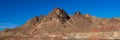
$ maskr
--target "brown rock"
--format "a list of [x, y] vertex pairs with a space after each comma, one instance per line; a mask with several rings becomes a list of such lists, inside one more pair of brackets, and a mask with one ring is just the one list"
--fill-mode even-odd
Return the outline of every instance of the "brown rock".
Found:
[[[11, 30], [7, 29], [5, 31], [1, 32], [0, 33], [0, 39], [3, 40], [9, 40], [7, 39], [11, 40], [15, 39], [16, 40], [81, 40], [90, 39], [92, 40], [93, 38], [97, 39], [96, 36], [95, 37], [93, 36], [96, 35], [99, 37], [97, 38], [109, 39], [109, 37], [111, 38], [115, 37], [116, 38], [120, 38], [118, 35], [119, 35], [120, 35], [119, 33], [120, 27], [120, 20], [118, 19], [109, 19], [103, 18], [105, 19], [99, 18], [98, 18], [88, 15], [90, 14], [83, 15], [79, 12], [74, 12], [76, 13], [72, 16], [69, 16], [64, 10], [59, 8], [56, 8], [50, 12], [47, 16], [37, 16], [31, 19], [23, 25], [19, 27], [12, 29]], [[115, 33], [112, 32], [115, 31]], [[112, 35], [113, 37], [110, 36]], [[117, 35], [115, 35], [116, 33]], [[93, 37], [91, 37], [92, 35]]]

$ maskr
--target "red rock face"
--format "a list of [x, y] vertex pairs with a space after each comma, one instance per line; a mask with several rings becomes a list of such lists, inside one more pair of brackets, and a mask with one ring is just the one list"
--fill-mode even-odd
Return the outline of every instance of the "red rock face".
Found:
[[0, 32], [0, 39], [3, 40], [93, 40], [108, 39], [119, 39], [120, 37], [119, 38], [120, 34], [120, 22], [119, 18], [105, 19], [101, 18], [97, 18], [93, 16], [88, 15], [90, 14], [83, 15], [79, 12], [74, 12], [76, 13], [72, 16], [68, 15], [64, 10], [59, 8], [56, 8], [50, 12], [47, 16], [37, 16], [31, 19], [23, 25], [17, 28], [13, 29], [7, 29], [5, 30], [6, 31]]

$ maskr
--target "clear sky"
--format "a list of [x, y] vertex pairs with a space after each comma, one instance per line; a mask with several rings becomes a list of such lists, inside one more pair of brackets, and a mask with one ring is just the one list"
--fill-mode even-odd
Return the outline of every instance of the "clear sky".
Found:
[[38, 16], [42, 14], [47, 15], [50, 11], [56, 7], [63, 8], [65, 10], [66, 10], [67, 13], [72, 15], [73, 14], [75, 13], [73, 12], [79, 11], [83, 14], [86, 14], [87, 13], [94, 16], [104, 18], [119, 17], [120, 17], [120, 0], [0, 0], [0, 30], [3, 30], [5, 28], [14, 28], [24, 24], [25, 22], [31, 18], [35, 17], [33, 16]]

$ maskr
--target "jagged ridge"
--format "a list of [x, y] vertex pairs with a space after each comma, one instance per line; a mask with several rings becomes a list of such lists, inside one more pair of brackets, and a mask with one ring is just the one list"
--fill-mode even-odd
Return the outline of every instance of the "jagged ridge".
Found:
[[[60, 40], [67, 39], [65, 40], [69, 39], [73, 40], [77, 39], [81, 39], [80, 38], [73, 35], [74, 34], [80, 36], [82, 32], [83, 33], [86, 33], [84, 35], [90, 36], [86, 34], [87, 33], [91, 34], [91, 32], [104, 32], [102, 33], [107, 32], [114, 33], [114, 31], [119, 31], [120, 29], [119, 30], [120, 26], [120, 22], [119, 18], [106, 19], [102, 18], [97, 18], [93, 16], [91, 16], [88, 14], [83, 15], [79, 12], [74, 12], [76, 13], [72, 16], [68, 15], [64, 10], [59, 8], [56, 8], [50, 12], [47, 16], [37, 16], [31, 19], [25, 24], [20, 27], [14, 29], [8, 30], [8, 29], [2, 32], [0, 35], [3, 35], [1, 36], [0, 37], [5, 37], [7, 39], [11, 40], [17, 38], [19, 38], [20, 39], [21, 37], [21, 40], [25, 38], [23, 37], [32, 38], [34, 40], [36, 39], [37, 40], [48, 40], [52, 38], [55, 40], [55, 39]], [[8, 36], [1, 34], [5, 32], [6, 34], [10, 34], [8, 35], [6, 35]], [[101, 35], [104, 36], [104, 35], [105, 34]], [[70, 37], [70, 38], [68, 37], [69, 35]], [[95, 34], [98, 35], [100, 34]], [[13, 38], [11, 39], [8, 38]], [[37, 39], [36, 38], [37, 35]], [[116, 32], [115, 33], [116, 35]]]

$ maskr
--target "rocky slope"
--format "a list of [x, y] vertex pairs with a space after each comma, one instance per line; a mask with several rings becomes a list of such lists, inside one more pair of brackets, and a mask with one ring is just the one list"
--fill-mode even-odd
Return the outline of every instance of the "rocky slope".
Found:
[[93, 16], [91, 16], [88, 14], [83, 15], [79, 12], [75, 12], [75, 14], [71, 16], [72, 15], [68, 15], [64, 10], [65, 9], [56, 8], [50, 12], [47, 16], [37, 16], [31, 19], [23, 25], [17, 28], [11, 29], [7, 29], [1, 32], [0, 33], [0, 40], [102, 40], [102, 39], [106, 40], [110, 39], [108, 40], [120, 39], [120, 18], [113, 18], [109, 19], [103, 18], [97, 18]]

